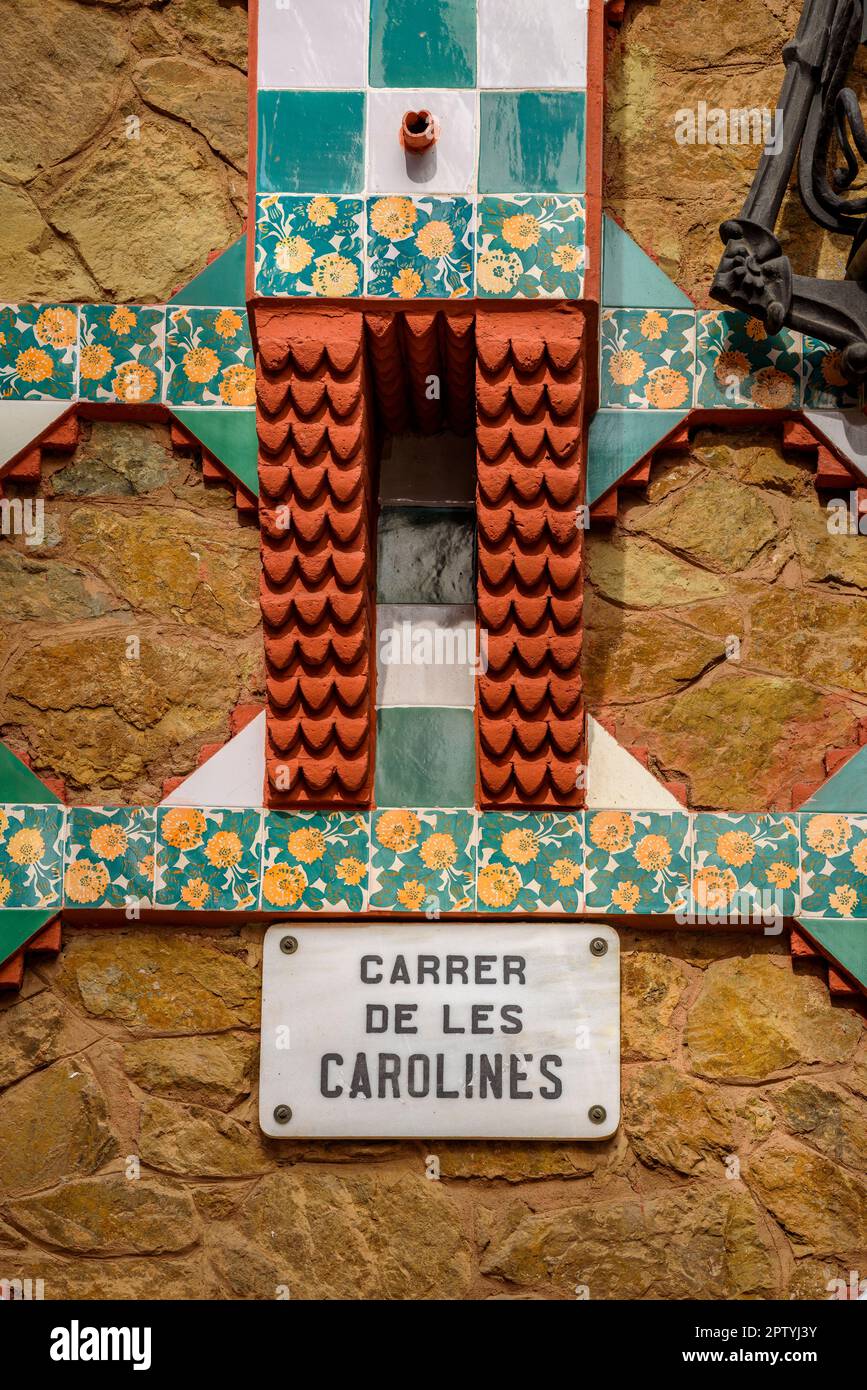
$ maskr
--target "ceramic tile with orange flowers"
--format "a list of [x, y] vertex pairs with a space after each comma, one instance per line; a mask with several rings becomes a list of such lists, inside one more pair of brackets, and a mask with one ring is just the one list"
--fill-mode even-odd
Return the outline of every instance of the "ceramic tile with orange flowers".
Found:
[[597, 912], [651, 914], [678, 912], [687, 905], [691, 864], [691, 822], [687, 812], [629, 812], [617, 810], [586, 811], [586, 908]]
[[371, 819], [370, 909], [423, 913], [432, 921], [442, 913], [472, 910], [476, 859], [476, 817], [470, 810], [426, 810], [397, 809], [374, 812]]
[[800, 908], [800, 833], [797, 816], [778, 814], [718, 814], [695, 815], [692, 878], [692, 902], [695, 909], [734, 919], [768, 919], [794, 915]]
[[258, 810], [170, 807], [157, 807], [156, 868], [156, 905], [163, 908], [215, 911], [251, 910], [256, 908], [259, 900], [262, 848], [261, 827], [262, 813]]
[[79, 358], [80, 398], [91, 401], [145, 403], [161, 400], [165, 338], [165, 308], [118, 305], [84, 305], [81, 309]]
[[541, 812], [495, 812], [480, 814], [478, 866], [476, 886], [478, 911], [496, 913], [545, 911], [574, 913], [582, 910], [584, 845], [583, 813]]
[[308, 196], [273, 194], [259, 198], [256, 228], [256, 290], [261, 294], [307, 297], [357, 297], [363, 293], [364, 272], [363, 255], [364, 205], [361, 198], [322, 195]]
[[367, 292], [369, 296], [406, 299], [429, 298], [449, 299], [473, 296], [474, 230], [474, 204], [466, 197], [412, 198], [405, 196], [370, 197], [367, 206]]
[[607, 407], [669, 410], [688, 409], [692, 406], [695, 365], [695, 313], [691, 310], [617, 308], [603, 310], [601, 330], [601, 354], [602, 406]]
[[165, 369], [166, 373], [165, 399], [170, 406], [202, 406], [255, 407], [255, 372], [252, 345], [246, 312], [236, 308], [170, 307], [167, 312]]
[[63, 851], [65, 832], [64, 809], [60, 804], [46, 805], [13, 804], [0, 807], [0, 910], [19, 908], [52, 908], [60, 906]]
[[801, 817], [802, 851], [802, 898], [801, 911], [807, 916], [844, 919], [867, 919], [867, 816], [830, 813], [812, 814], [803, 813]]
[[72, 807], [68, 813], [68, 828], [63, 883], [65, 907], [122, 908], [129, 906], [149, 907], [152, 903], [153, 893], [156, 818], [154, 809], [141, 807], [111, 808]]
[[814, 337], [805, 336], [803, 340], [803, 404], [805, 408], [836, 410], [857, 407], [861, 401], [859, 387], [848, 382], [842, 371], [842, 351]]
[[319, 911], [324, 910], [359, 912], [366, 910], [370, 843], [367, 814], [355, 812], [292, 812], [268, 811], [265, 815], [261, 906], [263, 910]]
[[75, 399], [79, 332], [77, 306], [58, 304], [34, 305], [7, 305], [0, 305], [0, 399], [58, 399], [71, 400]]
[[476, 272], [477, 293], [480, 298], [582, 298], [585, 257], [585, 203], [582, 197], [532, 195], [507, 198], [486, 197], [479, 200]]
[[697, 357], [697, 406], [709, 408], [756, 408], [773, 409], [798, 408], [801, 400], [801, 369], [802, 335], [787, 328], [772, 336], [759, 320], [733, 310], [698, 312]]

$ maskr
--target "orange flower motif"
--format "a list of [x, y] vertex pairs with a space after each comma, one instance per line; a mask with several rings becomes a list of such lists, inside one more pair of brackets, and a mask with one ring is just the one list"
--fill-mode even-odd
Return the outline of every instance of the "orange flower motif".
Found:
[[829, 895], [829, 904], [842, 916], [852, 916], [857, 906], [858, 896], [856, 889], [850, 885], [841, 885]]
[[0, 808], [0, 839], [2, 839], [9, 824], [9, 819], [7, 813]]
[[348, 857], [339, 861], [336, 865], [337, 876], [346, 884], [352, 886], [360, 884], [366, 876], [367, 867], [364, 862], [353, 857]]
[[145, 856], [139, 863], [138, 867], [139, 875], [147, 880], [153, 881], [155, 872], [155, 860], [153, 854]]
[[550, 871], [551, 877], [562, 887], [573, 886], [581, 880], [581, 866], [575, 861], [566, 857], [557, 859], [551, 866]]
[[717, 357], [714, 366], [714, 374], [719, 384], [724, 387], [730, 385], [733, 379], [740, 383], [750, 374], [750, 362], [743, 352], [735, 350], [721, 352]]
[[763, 341], [768, 337], [765, 325], [758, 318], [751, 318], [747, 321], [746, 328], [747, 336], [754, 341]]
[[420, 229], [415, 238], [415, 243], [418, 249], [426, 259], [436, 259], [450, 254], [454, 248], [455, 239], [451, 226], [444, 220], [431, 220]]
[[607, 362], [608, 373], [613, 381], [618, 385], [632, 385], [644, 374], [646, 363], [638, 352], [632, 349], [620, 350], [610, 355]]
[[109, 872], [104, 864], [85, 860], [76, 860], [67, 867], [64, 877], [64, 885], [66, 897], [74, 902], [82, 904], [94, 903], [103, 897], [110, 880]]
[[517, 828], [503, 834], [501, 842], [501, 848], [506, 857], [514, 863], [527, 864], [537, 857], [539, 850], [539, 841], [535, 832], [527, 828]]
[[849, 383], [842, 369], [842, 354], [840, 350], [834, 350], [825, 353], [822, 359], [821, 369], [823, 378], [827, 385], [835, 387], [844, 387]]
[[490, 294], [507, 294], [516, 287], [523, 273], [523, 267], [520, 259], [515, 252], [508, 253], [497, 250], [481, 253], [477, 260], [477, 280], [480, 287]]
[[39, 862], [45, 852], [45, 843], [42, 835], [38, 830], [30, 828], [22, 828], [13, 835], [9, 841], [7, 848], [8, 855], [14, 863], [21, 865], [35, 864]]
[[751, 835], [744, 831], [733, 830], [725, 832], [718, 837], [716, 845], [717, 852], [724, 862], [735, 867], [741, 867], [751, 862], [755, 855], [756, 846]]
[[396, 898], [407, 911], [417, 911], [422, 908], [427, 894], [424, 885], [416, 880], [409, 880], [397, 891]]
[[135, 326], [136, 316], [133, 311], [124, 306], [117, 306], [113, 311], [109, 319], [109, 325], [112, 331], [119, 336], [124, 336]]
[[128, 845], [128, 836], [122, 826], [110, 823], [106, 823], [93, 828], [89, 837], [91, 849], [102, 859], [112, 861], [125, 853]]
[[853, 849], [851, 855], [851, 860], [854, 866], [859, 872], [867, 874], [867, 837], [858, 842]]
[[201, 877], [194, 877], [183, 886], [181, 892], [181, 898], [191, 909], [202, 909], [210, 896], [210, 887]]
[[330, 253], [317, 258], [315, 270], [312, 277], [314, 290], [317, 295], [325, 297], [344, 297], [353, 295], [358, 287], [359, 280], [358, 269], [354, 262], [337, 253]]
[[239, 862], [242, 856], [243, 848], [240, 838], [235, 832], [227, 831], [219, 831], [209, 838], [205, 848], [205, 854], [211, 864], [219, 868], [225, 868], [230, 867]]
[[641, 321], [640, 330], [643, 336], [651, 341], [659, 340], [668, 329], [668, 319], [655, 310], [649, 310]]
[[157, 391], [158, 383], [156, 375], [150, 368], [137, 362], [126, 362], [119, 367], [112, 384], [114, 393], [118, 399], [128, 403], [143, 403], [152, 399]]
[[769, 866], [766, 871], [766, 877], [776, 888], [787, 889], [795, 882], [798, 876], [798, 870], [793, 866], [782, 861], [776, 861]]
[[80, 354], [80, 376], [87, 380], [97, 380], [104, 376], [113, 366], [114, 358], [108, 348], [102, 345], [83, 345]]
[[417, 815], [413, 811], [394, 810], [386, 811], [379, 817], [375, 829], [376, 837], [381, 844], [397, 853], [404, 853], [416, 847], [421, 829], [421, 824]]
[[284, 273], [297, 274], [306, 268], [313, 259], [313, 248], [307, 240], [299, 236], [294, 236], [280, 239], [277, 243], [274, 252], [275, 260], [279, 269]]
[[250, 406], [255, 404], [255, 370], [242, 364], [234, 364], [224, 369], [219, 386], [219, 393], [224, 402], [230, 406]]
[[213, 349], [206, 347], [190, 348], [185, 354], [183, 360], [184, 371], [189, 381], [200, 384], [206, 383], [211, 380], [218, 370], [220, 365], [219, 357]]
[[641, 867], [649, 872], [658, 872], [664, 870], [670, 863], [672, 855], [670, 844], [663, 835], [656, 834], [647, 834], [636, 844], [634, 852], [636, 860]]
[[417, 210], [410, 198], [394, 196], [378, 199], [372, 208], [370, 219], [373, 230], [378, 234], [392, 241], [402, 239], [409, 235], [417, 219]]
[[321, 830], [315, 827], [306, 826], [291, 832], [287, 841], [287, 846], [290, 853], [294, 858], [306, 864], [312, 863], [322, 858], [326, 852], [327, 844], [325, 837]]
[[161, 838], [172, 847], [184, 850], [196, 848], [202, 843], [207, 824], [204, 814], [199, 809], [173, 808], [166, 812], [161, 825]]
[[820, 814], [811, 817], [807, 824], [806, 839], [809, 846], [831, 858], [841, 853], [847, 848], [851, 834], [849, 822], [845, 816], [834, 814]]
[[661, 409], [675, 409], [687, 400], [690, 390], [690, 382], [684, 374], [668, 367], [657, 367], [649, 373], [646, 391], [647, 398], [652, 405]]
[[552, 259], [565, 273], [574, 273], [583, 263], [584, 258], [582, 249], [570, 243], [564, 243], [552, 252]]
[[629, 912], [635, 909], [641, 897], [639, 886], [630, 881], [624, 881], [611, 894], [612, 902], [620, 911]]
[[707, 866], [696, 871], [693, 877], [692, 887], [695, 900], [699, 907], [712, 911], [718, 911], [726, 907], [737, 891], [738, 886], [736, 877], [731, 869], [720, 869], [715, 866]]
[[0, 873], [0, 904], [5, 903], [9, 896], [11, 891], [11, 881]]
[[491, 864], [482, 868], [478, 875], [477, 888], [479, 900], [488, 907], [501, 908], [510, 906], [518, 896], [522, 885], [519, 871], [512, 865]]
[[230, 309], [222, 309], [217, 316], [214, 323], [215, 332], [224, 339], [230, 339], [236, 335], [243, 325], [243, 320], [238, 313]]
[[759, 405], [765, 408], [783, 408], [789, 406], [794, 398], [795, 382], [790, 376], [774, 367], [765, 367], [758, 371], [751, 392], [751, 398]]
[[57, 348], [67, 347], [76, 342], [78, 330], [78, 321], [76, 312], [65, 308], [51, 308], [43, 311], [38, 317], [35, 328], [37, 338]]
[[434, 870], [448, 868], [457, 861], [457, 848], [453, 837], [446, 833], [433, 833], [422, 845], [420, 851], [420, 857], [427, 867]]
[[16, 361], [16, 371], [21, 380], [35, 383], [51, 378], [53, 374], [54, 364], [50, 354], [41, 348], [27, 348], [18, 354]]
[[590, 837], [594, 844], [610, 853], [619, 853], [628, 848], [631, 843], [635, 828], [632, 818], [626, 812], [599, 812], [592, 817], [589, 827]]
[[300, 866], [276, 863], [263, 874], [263, 896], [270, 903], [279, 907], [289, 907], [300, 901], [308, 883], [306, 874]]
[[417, 272], [410, 267], [404, 267], [399, 273], [392, 278], [392, 287], [395, 294], [402, 298], [414, 298], [418, 296], [423, 286], [423, 281]]
[[310, 222], [317, 226], [326, 226], [337, 214], [337, 207], [335, 202], [330, 198], [323, 196], [317, 196], [308, 204], [307, 215]]
[[526, 250], [538, 244], [541, 230], [540, 225], [536, 217], [528, 213], [523, 213], [510, 216], [504, 219], [502, 226], [503, 239], [511, 246], [519, 250]]

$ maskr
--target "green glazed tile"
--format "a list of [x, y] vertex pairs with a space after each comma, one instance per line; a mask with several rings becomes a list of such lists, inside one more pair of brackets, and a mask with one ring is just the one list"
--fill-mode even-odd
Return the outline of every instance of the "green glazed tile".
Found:
[[787, 328], [770, 337], [761, 321], [734, 310], [698, 312], [697, 355], [698, 385], [696, 403], [699, 407], [722, 408], [791, 408], [800, 405], [800, 369], [802, 346], [801, 335]]
[[5, 910], [0, 909], [0, 965], [4, 964], [39, 933], [44, 926], [48, 925], [56, 914], [37, 909]]
[[282, 91], [260, 90], [258, 94], [258, 160], [257, 189], [259, 193], [360, 193], [364, 185], [365, 93], [360, 91]]
[[806, 408], [836, 410], [857, 407], [860, 400], [859, 386], [846, 380], [841, 371], [841, 351], [813, 337], [805, 336], [803, 342], [803, 403]]
[[471, 297], [473, 292], [474, 226], [473, 204], [468, 198], [411, 198], [403, 196], [387, 196], [368, 199], [367, 262], [367, 292], [368, 296], [406, 299]]
[[606, 216], [603, 220], [603, 249], [602, 302], [605, 307], [692, 308], [692, 301], [660, 268], [614, 220]]
[[187, 409], [174, 406], [172, 413], [188, 432], [194, 436], [256, 497], [259, 490], [258, 467], [258, 440], [255, 409], [227, 410], [215, 406], [207, 409]]
[[227, 308], [197, 308], [182, 306], [168, 309], [166, 340], [166, 404], [181, 406], [255, 407], [255, 373], [252, 347], [246, 311]]
[[802, 862], [802, 897], [801, 910], [804, 916], [834, 919], [867, 919], [867, 815], [818, 814], [801, 814]]
[[474, 805], [475, 783], [475, 736], [473, 710], [448, 708], [414, 707], [380, 709], [377, 714], [376, 801], [382, 807], [442, 805], [469, 807]]
[[479, 191], [483, 193], [581, 193], [585, 185], [585, 96], [584, 92], [504, 91], [483, 91], [480, 96], [481, 129], [480, 136]]
[[0, 305], [0, 399], [24, 400], [75, 399], [78, 344], [78, 310], [76, 306], [60, 304], [30, 305]]
[[92, 808], [72, 807], [68, 814], [68, 830], [63, 884], [65, 907], [120, 908], [136, 904], [141, 907], [151, 907], [153, 896], [156, 816], [154, 809], [137, 807], [119, 808]]
[[60, 800], [4, 743], [0, 742], [0, 803], [28, 803], [43, 805]]
[[828, 920], [800, 917], [798, 923], [820, 947], [824, 948], [832, 958], [867, 989], [867, 931], [861, 924], [840, 920]]
[[6, 910], [16, 908], [39, 909], [60, 907], [64, 833], [64, 809], [61, 805], [7, 804], [0, 807], [0, 908]]
[[80, 310], [79, 393], [82, 400], [141, 404], [161, 400], [165, 335], [165, 312], [163, 308], [117, 305], [83, 305]]
[[605, 309], [602, 316], [601, 335], [601, 392], [603, 407], [663, 410], [689, 409], [693, 399], [695, 364], [695, 313], [691, 310], [626, 309]]
[[359, 913], [366, 908], [370, 842], [367, 813], [349, 812], [283, 812], [267, 811], [265, 815], [261, 906], [263, 910], [320, 911], [324, 909]]
[[430, 0], [371, 0], [370, 21], [370, 85], [376, 87], [420, 87], [465, 88], [474, 86], [476, 78], [476, 0], [439, 0], [433, 5]]
[[687, 415], [688, 411], [630, 410], [616, 408], [597, 411], [591, 423], [588, 448], [587, 504], [591, 505], [605, 493], [651, 449], [675, 429]]
[[271, 194], [259, 198], [256, 231], [256, 289], [259, 294], [305, 297], [354, 297], [363, 294], [364, 267], [363, 258], [364, 205], [360, 198]]
[[476, 850], [476, 814], [470, 810], [454, 811], [395, 809], [373, 812], [371, 819], [371, 908], [401, 912], [424, 912], [428, 920], [435, 920], [444, 912], [472, 911]]
[[479, 200], [476, 269], [477, 293], [480, 298], [563, 298], [576, 300], [582, 298], [585, 255], [585, 211], [583, 198], [525, 196], [517, 198], [483, 198]]
[[671, 914], [686, 908], [691, 862], [690, 818], [687, 813], [588, 811], [585, 818], [587, 852], [586, 909], [616, 914]]
[[495, 812], [480, 814], [478, 865], [476, 889], [478, 911], [500, 914], [510, 912], [576, 913], [583, 909], [584, 812]]
[[262, 851], [261, 832], [262, 813], [258, 810], [170, 807], [157, 807], [156, 906], [179, 910], [231, 911], [257, 908], [259, 901]]
[[797, 912], [800, 899], [800, 836], [797, 816], [736, 814], [697, 814], [694, 818], [691, 912], [699, 911], [734, 920], [779, 916], [792, 916]]
[[246, 264], [247, 238], [246, 233], [213, 260], [182, 289], [172, 296], [170, 304], [186, 304], [199, 306], [244, 308], [246, 304]]
[[844, 812], [867, 812], [867, 748], [862, 748], [822, 785], [801, 808], [801, 812], [825, 811]]

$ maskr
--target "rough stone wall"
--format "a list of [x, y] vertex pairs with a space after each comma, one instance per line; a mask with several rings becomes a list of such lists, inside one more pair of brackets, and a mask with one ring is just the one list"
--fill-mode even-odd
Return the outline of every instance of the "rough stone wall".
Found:
[[828, 1298], [827, 1282], [863, 1268], [867, 1249], [867, 1042], [860, 1018], [831, 1004], [824, 981], [808, 971], [795, 976], [781, 941], [623, 934], [624, 1123], [615, 1139], [595, 1144], [311, 1143], [263, 1140], [254, 1113], [261, 931], [71, 931], [58, 962], [29, 973], [23, 995], [0, 1008], [0, 1275], [45, 1280], [45, 1297], [316, 1298]]
[[[0, 1001], [0, 1277], [44, 1278], [46, 1297], [561, 1297], [827, 1297], [827, 1281], [867, 1267], [867, 1042], [859, 1016], [833, 1004], [815, 966], [793, 967], [782, 939], [623, 932], [623, 1128], [602, 1144], [312, 1144], [263, 1141], [254, 1118], [261, 929], [67, 929], [59, 961], [28, 971], [21, 997]], [[795, 775], [811, 775], [827, 744], [846, 744], [863, 707], [863, 542], [825, 538], [808, 468], [783, 455], [773, 431], [749, 436], [705, 433], [689, 458], [661, 460], [646, 498], [628, 500], [613, 531], [590, 538], [589, 708], [616, 723], [622, 739], [649, 746], [657, 770], [688, 777], [693, 805], [782, 806]], [[46, 545], [0, 544], [0, 609], [18, 611], [0, 635], [1, 736], [34, 756], [39, 772], [66, 776], [75, 801], [153, 801], [165, 775], [191, 771], [200, 742], [221, 738], [234, 701], [261, 693], [256, 531], [240, 524], [224, 490], [203, 487], [197, 467], [172, 456], [163, 428], [91, 426], [74, 458], [48, 466]], [[6, 0], [4, 90], [16, 94], [0, 111], [0, 295], [159, 298], [240, 230], [242, 101], [221, 128], [192, 84], [209, 82], [219, 104], [244, 65], [243, 7], [203, 0], [155, 4]], [[717, 256], [716, 222], [747, 186], [753, 151], [683, 151], [657, 137], [661, 115], [702, 98], [729, 105], [735, 79], [750, 102], [777, 94], [776, 57], [797, 6], [785, 0], [666, 0], [628, 7], [629, 46], [613, 61], [609, 193], [611, 209], [691, 292], [706, 284]], [[708, 514], [725, 502], [740, 522], [722, 537]], [[130, 632], [142, 635], [135, 675], [119, 650]], [[124, 112], [143, 116], [139, 146], [126, 142]], [[725, 636], [742, 637], [741, 663], [722, 660]], [[439, 1159], [440, 1181], [426, 1178], [428, 1154]]]
[[241, 521], [226, 487], [203, 483], [199, 464], [172, 454], [168, 427], [94, 422], [84, 427], [84, 438], [72, 459], [47, 460], [39, 496], [45, 499], [45, 537], [42, 545], [30, 547], [23, 536], [0, 540], [0, 735], [16, 752], [28, 754], [38, 774], [65, 778], [70, 802], [152, 804], [161, 799], [164, 778], [191, 773], [203, 744], [227, 739], [229, 713], [238, 702], [263, 696], [264, 668], [258, 599], [259, 533], [255, 522]]

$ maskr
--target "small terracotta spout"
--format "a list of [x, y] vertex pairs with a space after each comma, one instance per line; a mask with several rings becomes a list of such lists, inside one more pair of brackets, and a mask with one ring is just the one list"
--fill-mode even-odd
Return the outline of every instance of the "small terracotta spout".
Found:
[[407, 111], [403, 117], [400, 133], [401, 144], [410, 152], [420, 153], [430, 148], [438, 138], [438, 123], [428, 110]]

